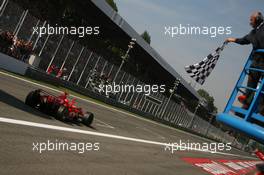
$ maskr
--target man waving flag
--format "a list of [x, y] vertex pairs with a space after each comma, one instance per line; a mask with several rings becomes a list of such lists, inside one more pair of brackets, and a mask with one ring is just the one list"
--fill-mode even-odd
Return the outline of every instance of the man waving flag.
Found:
[[218, 47], [214, 52], [210, 54], [200, 62], [189, 66], [186, 66], [185, 69], [188, 74], [190, 74], [190, 77], [194, 79], [197, 82], [202, 85], [205, 81], [205, 80], [210, 74], [214, 68], [217, 62], [220, 55], [220, 53], [224, 48], [226, 46], [227, 42], [225, 42], [221, 45], [223, 46]]

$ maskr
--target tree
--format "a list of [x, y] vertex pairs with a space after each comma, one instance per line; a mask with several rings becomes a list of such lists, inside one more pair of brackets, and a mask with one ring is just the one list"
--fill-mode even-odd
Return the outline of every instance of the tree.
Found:
[[147, 31], [144, 31], [141, 35], [141, 36], [149, 45], [151, 42], [151, 37]]
[[106, 0], [106, 1], [113, 9], [114, 10], [117, 12], [118, 12], [118, 9], [116, 3], [115, 4], [114, 0]]
[[197, 92], [201, 97], [205, 98], [205, 101], [206, 99], [208, 106], [207, 104], [208, 110], [208, 112], [211, 113], [217, 113], [217, 109], [218, 110], [216, 106], [214, 104], [214, 98], [211, 96], [210, 95], [207, 91], [203, 89], [199, 89]]

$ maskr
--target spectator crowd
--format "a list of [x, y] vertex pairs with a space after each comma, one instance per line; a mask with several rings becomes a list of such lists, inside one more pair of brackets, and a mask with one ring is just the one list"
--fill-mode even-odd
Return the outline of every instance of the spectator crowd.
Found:
[[0, 51], [10, 56], [25, 62], [27, 62], [31, 53], [32, 53], [33, 48], [32, 46], [32, 42], [19, 39], [12, 33], [8, 31], [1, 31], [0, 34]]

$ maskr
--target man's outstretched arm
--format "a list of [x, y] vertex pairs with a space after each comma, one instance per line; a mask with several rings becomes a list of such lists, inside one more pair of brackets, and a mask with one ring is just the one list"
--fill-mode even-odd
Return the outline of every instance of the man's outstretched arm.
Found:
[[225, 41], [228, 42], [232, 42], [243, 45], [246, 44], [250, 44], [249, 35], [247, 35], [241, 38], [233, 38], [231, 37], [226, 39]]

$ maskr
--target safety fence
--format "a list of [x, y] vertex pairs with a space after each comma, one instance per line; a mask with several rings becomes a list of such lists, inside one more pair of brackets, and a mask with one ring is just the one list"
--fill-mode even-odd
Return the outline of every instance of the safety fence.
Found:
[[[43, 74], [43, 81], [48, 80], [53, 81], [57, 78], [57, 83], [60, 82], [62, 86], [72, 86], [76, 91], [85, 92], [85, 94], [119, 107], [132, 111], [157, 121], [198, 134], [205, 137], [226, 143], [231, 142], [234, 147], [241, 149], [245, 148], [245, 144], [240, 143], [233, 137], [212, 125], [189, 111], [182, 105], [169, 98], [162, 93], [156, 93], [150, 92], [149, 96], [142, 92], [129, 92], [111, 93], [107, 94], [101, 91], [99, 87], [100, 84], [124, 84], [138, 86], [136, 85], [147, 86], [143, 81], [123, 70], [119, 70], [120, 66], [113, 64], [103, 57], [85, 47], [76, 41], [71, 40], [67, 35], [58, 35], [44, 34], [42, 37], [33, 30], [34, 27], [44, 27], [48, 25], [48, 21], [42, 21], [31, 15], [27, 9], [23, 9], [13, 2], [9, 0], [3, 0], [0, 7], [0, 27], [1, 31], [8, 31], [14, 34], [14, 37], [31, 43], [34, 55], [41, 59], [37, 67], [38, 71], [32, 69], [30, 75], [34, 78], [34, 73], [40, 77], [38, 74]], [[27, 61], [27, 59], [22, 60]]]

